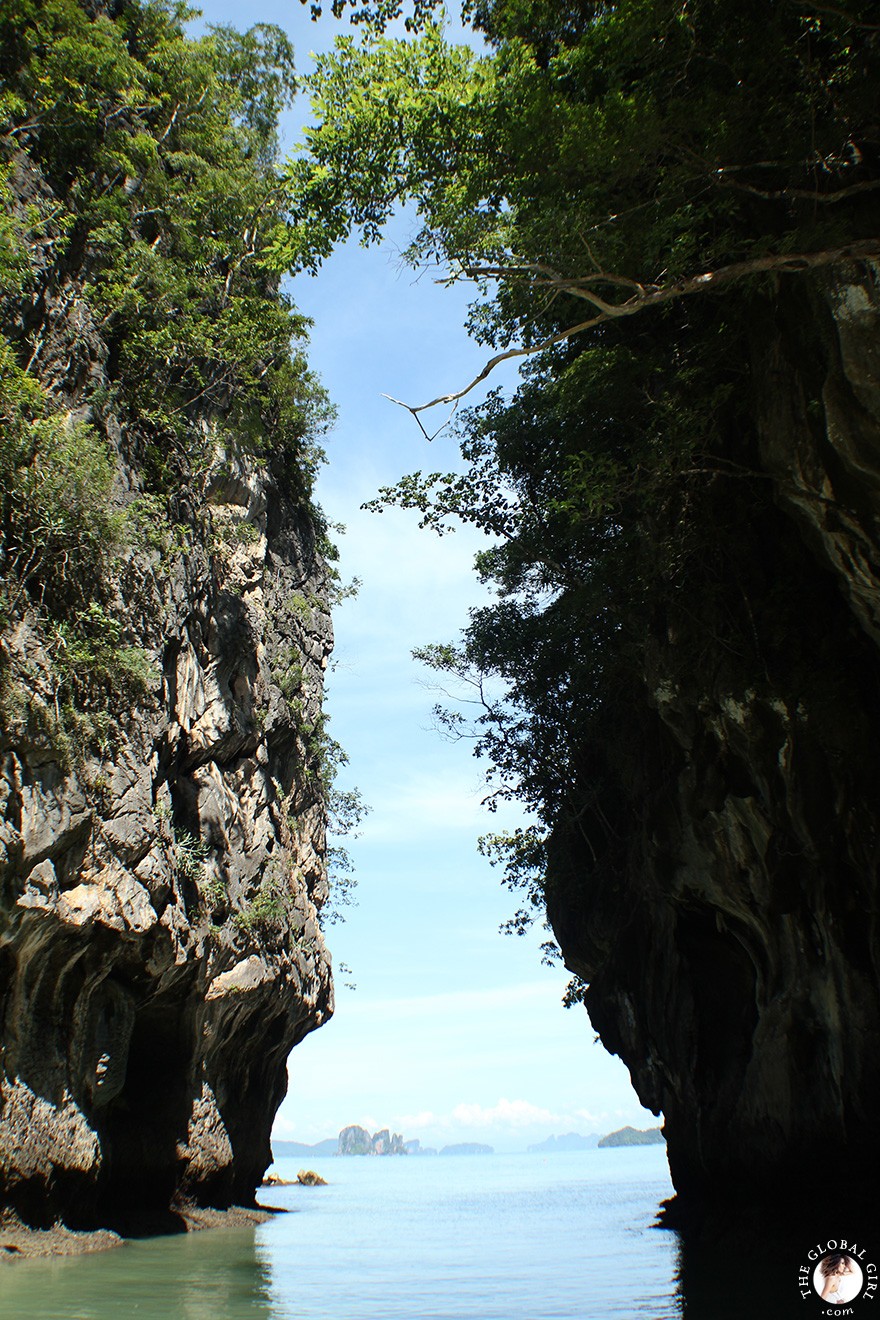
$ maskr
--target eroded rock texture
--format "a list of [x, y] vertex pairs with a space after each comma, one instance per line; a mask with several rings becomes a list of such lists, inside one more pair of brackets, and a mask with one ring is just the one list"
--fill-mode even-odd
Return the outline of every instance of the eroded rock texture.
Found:
[[659, 612], [646, 651], [645, 682], [622, 729], [619, 760], [601, 771], [618, 788], [592, 816], [554, 836], [548, 910], [569, 966], [590, 982], [586, 1006], [605, 1044], [626, 1061], [643, 1104], [665, 1115], [670, 1163], [684, 1212], [740, 1201], [750, 1206], [784, 1200], [813, 1208], [836, 1196], [849, 1205], [871, 1193], [880, 1138], [880, 954], [877, 877], [880, 770], [880, 293], [877, 268], [851, 266], [820, 283], [785, 282], [754, 322], [751, 359], [742, 372], [754, 399], [754, 434], [736, 436], [728, 452], [739, 470], [720, 470], [705, 497], [718, 537], [702, 557], [701, 578], [683, 606]]
[[[144, 691], [100, 692], [83, 737], [58, 720], [54, 643], [36, 611], [26, 609], [2, 637], [3, 725], [0, 744], [0, 1201], [32, 1225], [163, 1227], [186, 1202], [219, 1207], [250, 1203], [270, 1158], [271, 1121], [286, 1088], [286, 1059], [293, 1046], [332, 1013], [331, 968], [317, 919], [327, 893], [323, 788], [319, 771], [322, 681], [332, 639], [326, 603], [327, 578], [309, 511], [281, 463], [248, 460], [211, 417], [204, 419], [204, 465], [176, 498], [177, 529], [157, 524], [122, 554], [109, 614], [121, 627], [121, 642], [143, 648], [151, 672]], [[30, 314], [45, 321], [44, 384], [107, 435], [118, 457], [117, 500], [122, 507], [141, 493], [140, 437], [89, 401], [106, 378], [108, 350], [80, 297], [77, 270], [63, 274]], [[24, 177], [23, 198], [41, 183]]]

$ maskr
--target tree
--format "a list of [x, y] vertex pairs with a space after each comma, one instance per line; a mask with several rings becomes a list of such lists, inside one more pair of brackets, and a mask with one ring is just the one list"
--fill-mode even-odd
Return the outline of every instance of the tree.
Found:
[[[866, 3], [847, 10], [786, 0], [733, 6], [728, 0], [623, 0], [558, 7], [535, 0], [502, 0], [468, 7], [473, 21], [495, 48], [488, 58], [444, 45], [439, 27], [429, 25], [415, 42], [391, 41], [372, 31], [359, 46], [347, 38], [321, 60], [311, 83], [318, 126], [306, 135], [307, 154], [290, 167], [297, 196], [292, 246], [313, 266], [354, 226], [371, 242], [398, 201], [413, 197], [426, 224], [409, 251], [413, 261], [446, 263], [449, 280], [466, 279], [497, 293], [475, 309], [472, 327], [500, 351], [479, 378], [504, 357], [538, 353], [569, 336], [686, 296], [714, 291], [751, 277], [805, 270], [880, 252], [876, 199], [880, 134], [876, 126], [877, 29]], [[477, 382], [417, 407], [453, 402]]]
[[[312, 268], [352, 229], [371, 243], [401, 200], [414, 200], [422, 225], [407, 255], [447, 280], [470, 280], [477, 288], [469, 328], [493, 352], [479, 380], [504, 356], [531, 360], [513, 400], [498, 394], [457, 421], [466, 474], [415, 473], [378, 500], [414, 508], [438, 531], [460, 518], [475, 523], [497, 540], [477, 566], [499, 588], [500, 600], [475, 612], [460, 646], [430, 648], [423, 656], [436, 670], [478, 684], [486, 673], [501, 676], [507, 697], [483, 707], [473, 728], [476, 750], [489, 757], [495, 792], [517, 795], [535, 814], [538, 832], [509, 842], [510, 880], [551, 901], [562, 838], [577, 837], [595, 883], [622, 877], [651, 794], [654, 751], [645, 738], [649, 678], [666, 637], [676, 637], [677, 659], [712, 683], [736, 672], [736, 684], [764, 682], [753, 602], [797, 632], [801, 586], [775, 590], [744, 550], [750, 539], [775, 546], [781, 575], [788, 553], [770, 533], [773, 491], [759, 458], [751, 364], [780, 302], [790, 321], [818, 327], [815, 272], [880, 254], [880, 30], [867, 3], [844, 7], [787, 1], [735, 4], [730, 0], [584, 0], [562, 7], [545, 0], [487, 0], [468, 7], [491, 52], [450, 47], [430, 21], [417, 38], [393, 42], [375, 30], [321, 59], [311, 84], [317, 123], [288, 169], [293, 203], [288, 242]], [[463, 382], [425, 406], [455, 402], [475, 384]], [[446, 713], [447, 726], [462, 731], [459, 714]]]

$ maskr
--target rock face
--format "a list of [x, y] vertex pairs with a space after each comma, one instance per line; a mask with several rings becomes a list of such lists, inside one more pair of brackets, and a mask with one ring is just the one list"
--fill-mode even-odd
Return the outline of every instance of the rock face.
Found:
[[[175, 500], [177, 531], [159, 528], [123, 553], [113, 582], [112, 616], [149, 662], [149, 678], [136, 699], [124, 690], [108, 693], [105, 739], [59, 739], [50, 637], [37, 610], [20, 610], [2, 636], [3, 727], [0, 733], [0, 1201], [30, 1225], [171, 1227], [181, 1206], [249, 1204], [269, 1162], [271, 1121], [286, 1089], [286, 1059], [293, 1046], [332, 1013], [331, 973], [317, 914], [327, 895], [324, 795], [317, 764], [323, 673], [333, 643], [326, 601], [327, 575], [308, 508], [280, 464], [248, 459], [211, 416], [203, 420], [205, 465]], [[74, 414], [101, 428], [117, 457], [116, 500], [121, 508], [140, 495], [139, 440], [95, 393], [112, 380], [109, 350], [78, 291], [81, 275], [74, 270], [30, 312], [43, 320], [52, 346], [43, 353], [45, 380]]]
[[590, 984], [585, 1005], [606, 1046], [625, 1060], [642, 1103], [664, 1116], [670, 1166], [682, 1209], [822, 1197], [867, 1198], [880, 1145], [880, 941], [877, 921], [880, 757], [880, 303], [877, 267], [849, 266], [808, 285], [790, 280], [756, 314], [751, 372], [753, 435], [736, 437], [740, 479], [720, 475], [710, 488], [720, 546], [686, 608], [657, 618], [630, 727], [620, 730], [628, 765], [613, 829], [556, 831], [547, 906], [568, 965]]
[[326, 1180], [313, 1170], [300, 1170], [297, 1175], [296, 1183], [305, 1186], [327, 1186]]

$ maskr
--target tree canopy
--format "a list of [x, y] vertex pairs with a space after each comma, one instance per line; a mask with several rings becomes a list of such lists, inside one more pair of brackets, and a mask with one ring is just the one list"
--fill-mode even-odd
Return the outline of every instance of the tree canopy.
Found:
[[313, 266], [354, 226], [371, 242], [396, 204], [413, 198], [425, 225], [410, 248], [412, 260], [443, 262], [448, 278], [472, 280], [496, 293], [475, 310], [473, 325], [492, 346], [535, 348], [556, 335], [765, 272], [803, 269], [840, 259], [844, 251], [867, 257], [878, 252], [875, 197], [880, 132], [876, 123], [877, 27], [866, 4], [849, 11], [788, 1], [734, 5], [727, 0], [625, 0], [557, 6], [520, 0], [470, 6], [470, 17], [495, 47], [489, 56], [449, 46], [431, 22], [414, 41], [391, 40], [372, 30], [362, 42], [342, 38], [310, 79], [317, 126], [306, 135], [307, 154], [290, 167], [297, 199], [294, 250]]

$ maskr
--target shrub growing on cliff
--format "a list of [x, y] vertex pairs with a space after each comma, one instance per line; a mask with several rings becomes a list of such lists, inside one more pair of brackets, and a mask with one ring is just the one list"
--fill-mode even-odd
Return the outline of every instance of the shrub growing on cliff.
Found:
[[109, 505], [114, 469], [105, 441], [89, 426], [54, 408], [43, 390], [12, 361], [8, 346], [0, 343], [0, 527], [2, 531], [2, 570], [6, 614], [13, 614], [23, 599], [35, 600], [58, 613], [86, 605], [95, 580], [104, 574], [108, 560], [121, 542], [124, 518]]

